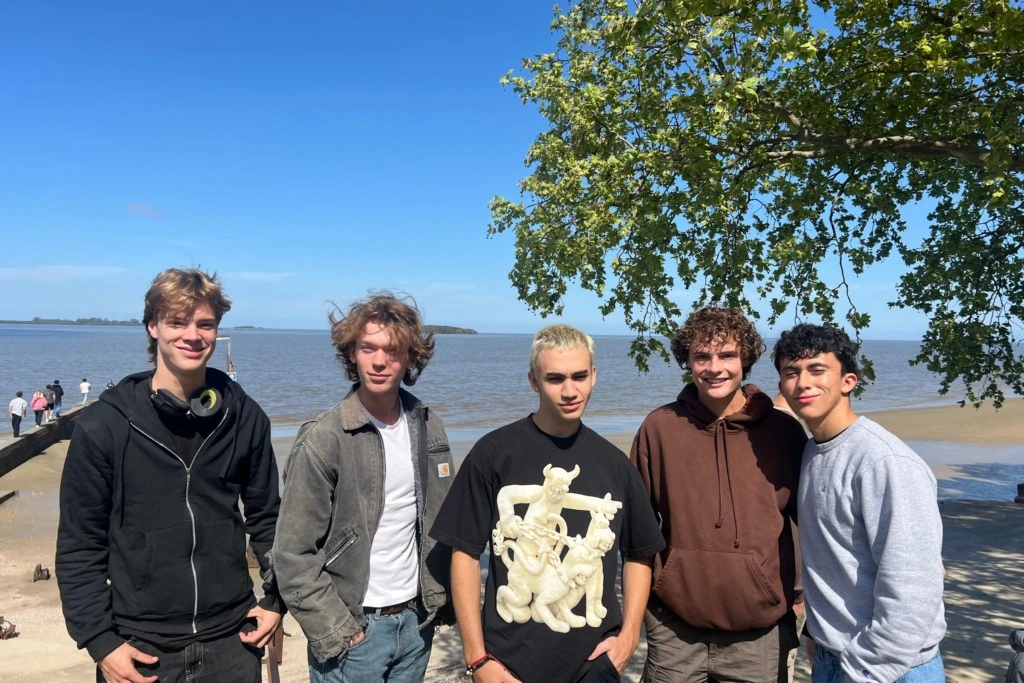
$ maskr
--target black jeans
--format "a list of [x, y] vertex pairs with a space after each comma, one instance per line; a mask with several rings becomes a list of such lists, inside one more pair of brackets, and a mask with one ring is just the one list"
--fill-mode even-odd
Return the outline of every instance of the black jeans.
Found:
[[[224, 636], [211, 640], [195, 642], [179, 648], [166, 648], [154, 645], [133, 637], [127, 642], [142, 652], [158, 657], [159, 661], [153, 665], [136, 664], [138, 671], [145, 677], [157, 675], [162, 683], [260, 683], [262, 650], [249, 646], [241, 641], [237, 632], [232, 632]], [[97, 666], [97, 683], [104, 683], [104, 677]]]
[[610, 659], [607, 654], [603, 654], [593, 661], [587, 661], [577, 673], [576, 683], [619, 683], [621, 676], [613, 663]]
[[20, 425], [23, 417], [20, 415], [11, 414], [13, 434], [14, 438], [18, 438], [20, 431]]
[[41, 426], [43, 417], [45, 410], [34, 410], [35, 416], [35, 423], [37, 427]]

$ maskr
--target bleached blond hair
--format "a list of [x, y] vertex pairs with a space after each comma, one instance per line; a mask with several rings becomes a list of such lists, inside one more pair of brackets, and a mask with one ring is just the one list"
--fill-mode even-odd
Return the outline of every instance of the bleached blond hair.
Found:
[[591, 367], [594, 365], [594, 341], [590, 336], [578, 329], [564, 324], [553, 324], [539, 330], [536, 334], [532, 343], [530, 359], [530, 370], [535, 378], [539, 376], [538, 358], [541, 351], [548, 349], [570, 350], [583, 347], [588, 353]]

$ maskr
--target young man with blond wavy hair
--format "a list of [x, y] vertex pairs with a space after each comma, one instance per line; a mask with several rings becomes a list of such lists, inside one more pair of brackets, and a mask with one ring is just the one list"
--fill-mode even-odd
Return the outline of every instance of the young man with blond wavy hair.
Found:
[[[230, 304], [215, 276], [202, 271], [171, 268], [157, 275], [145, 297], [143, 320], [153, 369], [126, 377], [83, 411], [72, 435], [61, 482], [56, 572], [67, 629], [97, 663], [97, 680], [118, 683], [218, 681], [258, 683], [262, 650], [280, 624], [283, 608], [269, 564], [279, 501], [278, 474], [271, 443], [270, 421], [256, 402], [222, 372], [207, 366], [215, 348], [218, 327]], [[247, 535], [263, 574], [264, 597], [257, 602], [246, 565]]]

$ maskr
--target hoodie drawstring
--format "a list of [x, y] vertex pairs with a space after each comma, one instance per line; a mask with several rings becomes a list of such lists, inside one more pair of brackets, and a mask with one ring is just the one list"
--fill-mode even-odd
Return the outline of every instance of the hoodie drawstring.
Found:
[[726, 473], [729, 491], [729, 496], [734, 522], [734, 548], [739, 548], [739, 541], [738, 518], [736, 513], [735, 496], [731, 482], [731, 472], [728, 457], [727, 438], [726, 427], [724, 421], [722, 421], [724, 462], [726, 466]]
[[[735, 497], [731, 481], [731, 474], [728, 457], [727, 438], [727, 432], [725, 420], [717, 420], [715, 428], [716, 468], [719, 483], [718, 518], [715, 524], [715, 528], [720, 528], [724, 525], [723, 508], [723, 483], [721, 473], [721, 462], [725, 463], [726, 480], [734, 523], [734, 548], [739, 548], [739, 533], [735, 502]], [[721, 461], [719, 458], [718, 435], [720, 425], [722, 434]]]
[[721, 528], [724, 522], [723, 513], [723, 483], [721, 473], [721, 462], [719, 458], [718, 439], [718, 423], [716, 423], [714, 438], [715, 444], [716, 471], [718, 482], [718, 518], [715, 524], [715, 528]]

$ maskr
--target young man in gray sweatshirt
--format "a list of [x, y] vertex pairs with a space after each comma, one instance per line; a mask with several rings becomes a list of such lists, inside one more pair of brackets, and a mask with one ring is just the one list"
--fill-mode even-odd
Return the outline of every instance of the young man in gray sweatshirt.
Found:
[[859, 379], [855, 351], [849, 337], [837, 328], [802, 324], [782, 334], [774, 350], [774, 362], [780, 374], [779, 389], [794, 412], [805, 421], [813, 436], [804, 450], [798, 497], [798, 509], [808, 632], [815, 644], [811, 683], [880, 682], [932, 683], [946, 681], [938, 646], [945, 632], [941, 551], [942, 527], [936, 499], [936, 481], [927, 464], [904, 443], [871, 420], [853, 413], [850, 396]]

